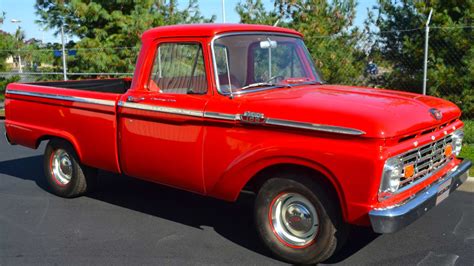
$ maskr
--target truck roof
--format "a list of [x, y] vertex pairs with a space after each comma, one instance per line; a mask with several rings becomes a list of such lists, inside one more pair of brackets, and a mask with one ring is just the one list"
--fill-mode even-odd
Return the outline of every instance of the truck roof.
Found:
[[144, 32], [142, 36], [143, 40], [151, 38], [156, 38], [161, 36], [180, 37], [208, 37], [217, 35], [222, 33], [235, 32], [273, 32], [297, 35], [298, 36], [302, 36], [302, 34], [294, 30], [278, 27], [264, 25], [244, 24], [231, 24], [227, 23], [225, 24], [207, 23], [205, 24], [187, 24], [164, 26], [153, 28]]

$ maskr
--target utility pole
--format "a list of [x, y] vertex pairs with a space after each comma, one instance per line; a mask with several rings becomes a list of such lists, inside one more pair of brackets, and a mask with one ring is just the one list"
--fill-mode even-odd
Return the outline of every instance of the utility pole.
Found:
[[39, 30], [42, 32], [42, 42], [41, 40], [42, 45], [44, 45], [45, 39], [45, 29], [43, 28]]
[[[18, 23], [17, 34], [18, 34], [17, 38], [18, 37], [17, 41], [19, 42], [24, 40], [20, 40], [21, 28], [19, 24], [21, 23], [21, 20], [15, 19], [11, 19], [11, 22], [14, 23]], [[18, 48], [18, 57], [19, 69], [19, 73], [23, 73], [22, 68], [22, 64], [20, 50], [19, 45]]]
[[434, 9], [431, 9], [425, 26], [425, 38], [424, 57], [424, 62], [423, 81], [423, 95], [426, 95], [427, 87], [427, 65], [428, 61], [429, 37], [429, 26], [433, 10]]
[[66, 82], [67, 79], [67, 72], [66, 57], [65, 48], [64, 31], [64, 27], [65, 26], [61, 25], [61, 34], [62, 48], [62, 52], [63, 70], [63, 77]]
[[222, 0], [222, 19], [223, 23], [226, 23], [226, 19], [225, 4], [225, 0]]

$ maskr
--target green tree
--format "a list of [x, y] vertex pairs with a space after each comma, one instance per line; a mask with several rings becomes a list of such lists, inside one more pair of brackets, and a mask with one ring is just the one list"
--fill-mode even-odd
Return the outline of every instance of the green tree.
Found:
[[410, 87], [412, 91], [421, 92], [422, 88], [423, 63], [425, 35], [424, 28], [429, 13], [432, 8], [433, 13], [430, 25], [428, 73], [428, 94], [446, 98], [458, 103], [462, 107], [465, 117], [474, 118], [474, 49], [472, 45], [474, 41], [474, 34], [472, 26], [474, 21], [474, 1], [470, 0], [446, 1], [442, 0], [416, 1], [379, 0], [378, 4], [375, 10], [377, 14], [370, 22], [377, 30], [376, 44], [374, 48], [374, 53], [380, 53], [382, 59], [389, 63], [392, 68], [386, 79], [391, 88], [406, 89]]
[[[14, 36], [5, 32], [0, 31], [0, 72], [4, 72], [8, 70], [7, 68], [6, 61], [7, 58], [14, 55], [14, 51], [17, 47], [17, 41]], [[0, 100], [3, 100], [6, 87], [7, 84], [20, 80], [18, 76], [8, 77], [0, 76]], [[1, 12], [0, 19], [0, 26], [2, 25], [5, 17], [5, 12]]]
[[63, 25], [66, 34], [80, 38], [75, 47], [78, 52], [76, 57], [70, 58], [68, 63], [70, 71], [79, 72], [132, 72], [139, 49], [141, 33], [150, 28], [165, 25], [204, 22], [212, 22], [215, 18], [205, 18], [199, 14], [198, 0], [190, 0], [184, 9], [178, 9], [176, 0], [154, 0], [119, 1], [97, 0], [93, 1], [85, 0], [37, 0], [35, 7], [40, 18], [38, 22], [42, 25], [55, 30], [57, 35]]
[[[16, 42], [14, 36], [8, 33], [1, 31], [0, 32], [0, 71], [6, 71], [7, 67], [6, 64], [6, 59], [11, 56], [13, 55], [13, 50], [14, 50], [16, 46]], [[0, 27], [3, 23], [5, 15], [4, 11], [0, 16]]]
[[266, 24], [270, 25], [278, 21], [280, 26], [288, 27], [296, 30], [300, 32], [304, 35], [305, 42], [317, 66], [322, 73], [324, 79], [330, 83], [339, 83], [352, 84], [363, 77], [365, 63], [361, 59], [364, 55], [361, 49], [358, 48], [358, 43], [362, 37], [360, 29], [354, 27], [355, 10], [356, 4], [355, 0], [336, 0], [332, 1], [324, 0], [276, 0], [274, 6], [273, 10], [266, 11], [260, 0], [247, 0], [238, 4], [236, 10], [240, 16], [241, 23], [251, 23]]
[[236, 7], [236, 11], [240, 17], [240, 22], [250, 24], [255, 24], [272, 25], [279, 22], [279, 14], [274, 10], [267, 11], [264, 6], [262, 0], [247, 0], [238, 3]]

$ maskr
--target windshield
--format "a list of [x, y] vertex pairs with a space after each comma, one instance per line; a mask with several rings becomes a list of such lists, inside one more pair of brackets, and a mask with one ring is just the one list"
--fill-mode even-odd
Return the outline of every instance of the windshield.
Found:
[[253, 91], [257, 89], [262, 89], [285, 87], [289, 87], [300, 84], [315, 83], [320, 83], [321, 81], [314, 67], [313, 63], [305, 46], [301, 38], [282, 35], [268, 34], [252, 34], [248, 33], [221, 37], [215, 40], [213, 48], [216, 78], [219, 91], [223, 94], [237, 93], [245, 91]]

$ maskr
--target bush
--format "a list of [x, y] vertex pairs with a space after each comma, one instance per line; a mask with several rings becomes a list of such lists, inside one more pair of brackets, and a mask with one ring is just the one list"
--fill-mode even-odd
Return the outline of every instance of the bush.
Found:
[[14, 76], [6, 78], [4, 77], [0, 77], [0, 100], [2, 100], [4, 99], [4, 95], [7, 85], [10, 83], [16, 82], [20, 80], [20, 77], [18, 76]]

